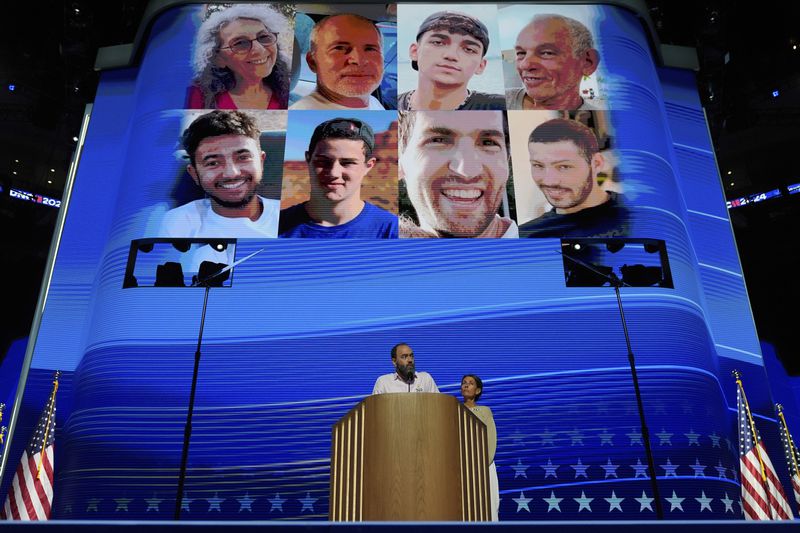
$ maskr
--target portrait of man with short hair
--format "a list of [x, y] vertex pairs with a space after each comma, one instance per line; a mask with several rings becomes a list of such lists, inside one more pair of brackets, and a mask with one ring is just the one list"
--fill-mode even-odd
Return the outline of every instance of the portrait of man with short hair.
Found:
[[[283, 157], [282, 148], [267, 154], [262, 148], [261, 139], [262, 133], [255, 114], [240, 111], [216, 110], [196, 117], [182, 134], [181, 143], [188, 157], [186, 166], [187, 180], [192, 180], [194, 195], [202, 197], [184, 203], [166, 212], [157, 235], [163, 237], [198, 238], [214, 237], [237, 238], [261, 238], [277, 236], [279, 200], [263, 197], [260, 193], [266, 160], [281, 161]], [[286, 112], [273, 112], [267, 117], [264, 111], [258, 116], [272, 122], [282, 137], [286, 127]]]
[[[432, 6], [402, 5], [400, 9], [401, 31], [400, 37], [410, 40], [409, 45], [402, 41], [401, 46], [408, 47], [408, 64], [404, 64], [400, 74], [407, 90], [398, 96], [398, 110], [505, 110], [505, 100], [500, 72], [500, 61], [496, 30], [496, 6], [480, 6], [464, 5], [457, 10], [441, 10]], [[415, 33], [409, 33], [409, 26], [416, 27]], [[492, 52], [490, 56], [490, 46], [493, 41]]]
[[294, 115], [287, 144], [287, 157], [280, 218], [279, 237], [287, 238], [398, 238], [398, 223], [396, 209], [397, 196], [396, 149], [396, 116], [394, 112], [353, 112], [347, 113], [319, 111]]
[[630, 235], [631, 212], [625, 201], [613, 150], [606, 120], [602, 112], [516, 112], [509, 113], [510, 128], [514, 135], [514, 153], [526, 155], [514, 158], [516, 170], [516, 196], [521, 237], [613, 237]]
[[497, 111], [415, 111], [400, 113], [398, 131], [399, 156], [398, 161], [402, 202], [404, 190], [410, 208], [401, 214], [400, 237], [440, 238], [445, 237], [480, 238], [514, 238], [518, 236], [516, 223], [511, 219], [507, 191], [510, 175], [507, 126], [503, 112]]

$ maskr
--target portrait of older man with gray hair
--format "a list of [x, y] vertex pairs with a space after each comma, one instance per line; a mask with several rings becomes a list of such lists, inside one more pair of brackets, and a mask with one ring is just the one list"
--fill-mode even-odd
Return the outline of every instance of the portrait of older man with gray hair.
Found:
[[597, 69], [600, 58], [591, 33], [585, 25], [575, 19], [555, 14], [541, 14], [536, 16], [518, 34], [514, 48], [515, 68], [524, 86], [506, 91], [507, 109], [513, 110], [599, 110], [605, 107], [590, 99], [582, 97], [580, 89], [581, 80], [593, 74]]
[[306, 60], [310, 69], [316, 76], [316, 89], [290, 106], [290, 109], [358, 109], [383, 110], [383, 105], [371, 93], [378, 88], [383, 78], [384, 64], [382, 38], [380, 31], [373, 21], [360, 15], [346, 13], [325, 17], [316, 24], [311, 31], [309, 50], [306, 55]]

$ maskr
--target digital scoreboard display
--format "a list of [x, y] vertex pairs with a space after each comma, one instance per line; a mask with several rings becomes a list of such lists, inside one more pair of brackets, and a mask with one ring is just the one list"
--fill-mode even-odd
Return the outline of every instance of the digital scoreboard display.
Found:
[[13, 187], [9, 189], [9, 196], [14, 199], [31, 202], [52, 207], [59, 208], [61, 205], [61, 200], [53, 198], [43, 195], [29, 192], [24, 190]]
[[[740, 207], [745, 205], [752, 204], [775, 198], [783, 196], [780, 189], [774, 189], [769, 191], [758, 193], [732, 200], [727, 201], [727, 207], [730, 208]], [[789, 193], [792, 194], [791, 189], [789, 189]]]

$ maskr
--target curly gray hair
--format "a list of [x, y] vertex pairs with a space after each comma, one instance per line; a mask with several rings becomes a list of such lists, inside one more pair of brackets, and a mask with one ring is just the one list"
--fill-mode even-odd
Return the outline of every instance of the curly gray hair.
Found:
[[[235, 83], [233, 75], [227, 68], [219, 68], [214, 65], [214, 59], [220, 48], [219, 33], [224, 26], [237, 19], [248, 19], [260, 21], [270, 31], [281, 34], [291, 32], [289, 24], [285, 17], [268, 4], [237, 4], [231, 7], [215, 11], [202, 23], [197, 33], [192, 65], [195, 76], [194, 83], [201, 88], [208, 108], [214, 107], [213, 103], [217, 94], [231, 89]], [[264, 83], [270, 87], [283, 106], [287, 105], [289, 88], [291, 58], [278, 44], [278, 58], [271, 74], [264, 79]]]

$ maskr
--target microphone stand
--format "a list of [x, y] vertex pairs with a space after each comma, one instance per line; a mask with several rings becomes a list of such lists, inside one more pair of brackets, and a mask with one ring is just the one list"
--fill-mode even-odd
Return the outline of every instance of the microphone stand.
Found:
[[645, 413], [635, 363], [635, 357], [632, 349], [621, 298], [620, 287], [630, 285], [624, 282], [612, 271], [609, 276], [580, 259], [572, 256], [562, 251], [558, 251], [565, 257], [609, 281], [615, 292], [626, 343], [630, 370], [635, 392], [642, 434], [646, 455], [650, 480], [656, 507], [655, 511], [658, 519], [663, 520], [664, 516], [657, 480], [648, 427], [646, 423]]
[[180, 520], [187, 468], [190, 441], [192, 430], [192, 422], [201, 353], [201, 346], [209, 294], [211, 286], [209, 282], [213, 279], [230, 270], [236, 266], [248, 260], [264, 250], [263, 248], [243, 258], [200, 280], [195, 280], [190, 287], [197, 287], [202, 286], [204, 290], [204, 300], [201, 315], [201, 319], [195, 356], [189, 403], [185, 426], [181, 460], [174, 515], [174, 520]]

